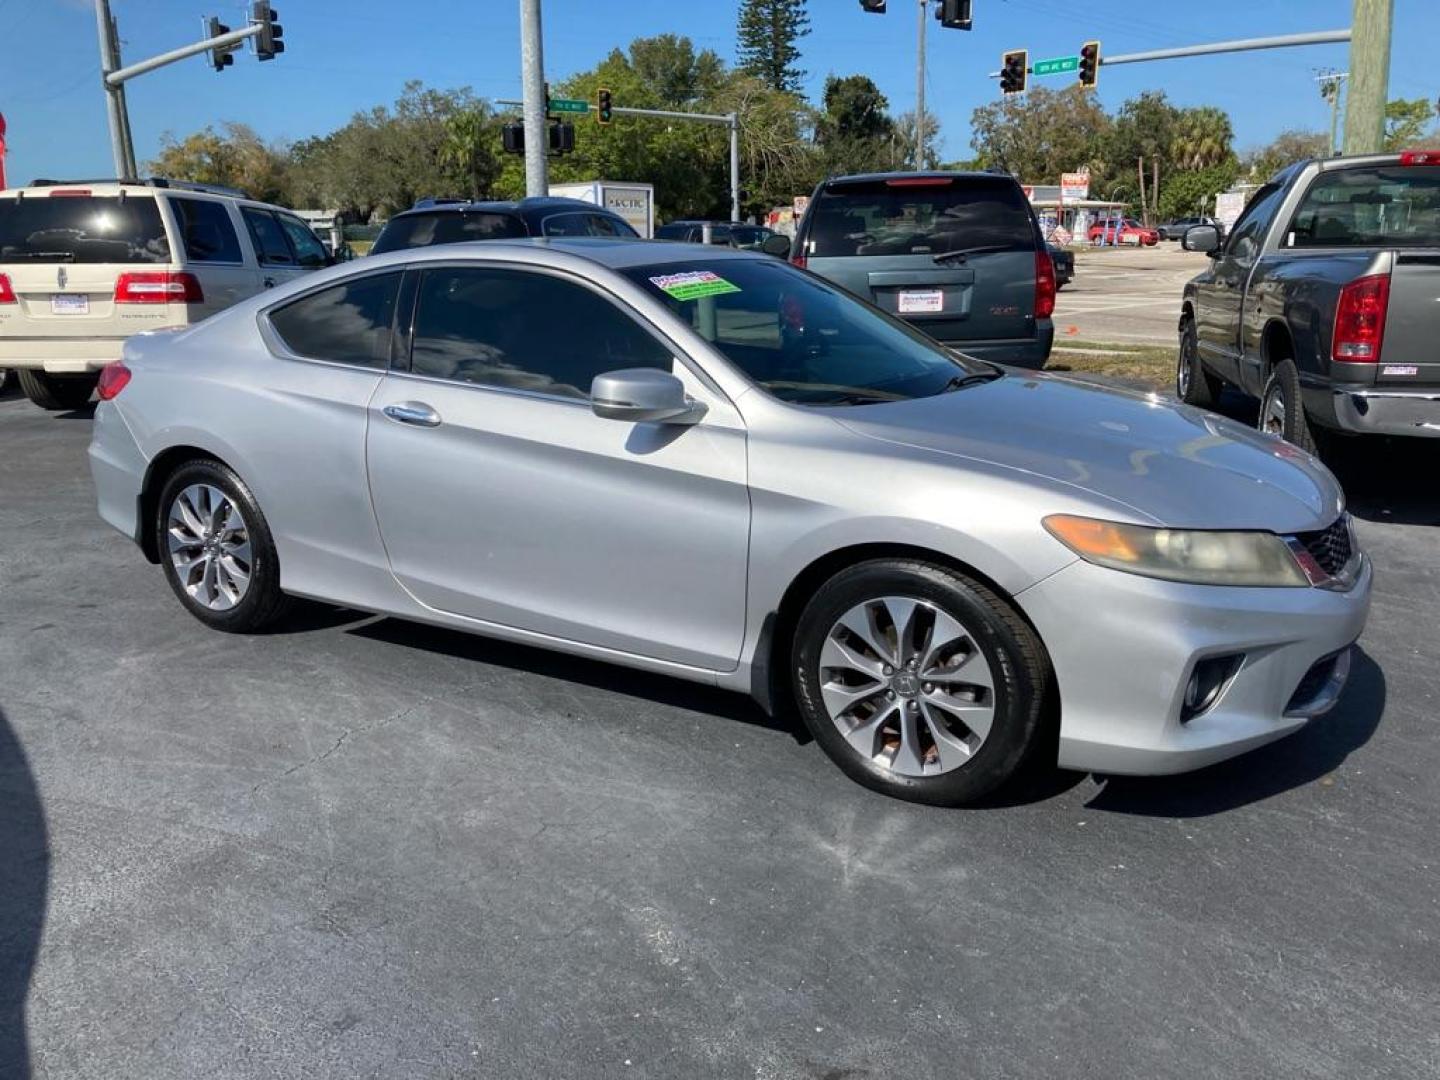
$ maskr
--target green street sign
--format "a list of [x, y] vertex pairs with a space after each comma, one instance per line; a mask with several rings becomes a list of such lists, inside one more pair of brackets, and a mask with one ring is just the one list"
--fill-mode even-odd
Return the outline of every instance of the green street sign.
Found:
[[1037, 76], [1044, 76], [1074, 72], [1078, 70], [1080, 58], [1076, 55], [1068, 56], [1037, 61], [1033, 64], [1032, 73]]
[[570, 99], [553, 99], [549, 100], [549, 111], [555, 113], [568, 113], [585, 114], [590, 111], [590, 103], [584, 100]]

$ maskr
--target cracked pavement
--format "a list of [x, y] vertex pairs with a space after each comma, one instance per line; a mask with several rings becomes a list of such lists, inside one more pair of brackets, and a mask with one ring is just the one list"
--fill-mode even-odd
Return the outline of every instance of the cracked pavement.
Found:
[[85, 457], [87, 414], [47, 414], [12, 396], [0, 401], [0, 1077], [193, 1077], [980, 1078], [1440, 1076], [1440, 829], [1440, 700], [1436, 485], [1438, 453], [1372, 454], [1351, 494], [1378, 570], [1374, 612], [1341, 710], [1292, 739], [1200, 774], [1154, 781], [1039, 775], [984, 810], [942, 811], [892, 802], [852, 785], [811, 745], [740, 697], [616, 668], [352, 612], [308, 605], [276, 634], [245, 639], [207, 632], [175, 603], [159, 571], [95, 517]]

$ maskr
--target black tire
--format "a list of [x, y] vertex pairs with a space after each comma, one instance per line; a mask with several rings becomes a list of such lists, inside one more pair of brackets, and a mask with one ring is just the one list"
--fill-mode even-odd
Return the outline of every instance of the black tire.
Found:
[[50, 411], [70, 411], [85, 407], [98, 384], [98, 374], [75, 376], [56, 376], [29, 369], [20, 369], [18, 374], [22, 391], [33, 404]]
[[[899, 799], [942, 806], [970, 805], [999, 788], [1019, 770], [1038, 739], [1052, 678], [1048, 658], [1036, 634], [1005, 600], [983, 584], [944, 566], [918, 560], [881, 559], [857, 564], [836, 574], [815, 593], [799, 618], [793, 645], [791, 663], [796, 700], [805, 723], [821, 747], [844, 772], [862, 785]], [[902, 775], [852, 747], [829, 714], [822, 695], [820, 657], [832, 628], [843, 615], [867, 601], [894, 595], [924, 601], [960, 622], [993, 674], [993, 720], [988, 733], [970, 759], [948, 772], [919, 776]]]
[[1312, 454], [1318, 454], [1318, 443], [1304, 410], [1302, 392], [1298, 372], [1293, 360], [1286, 357], [1274, 365], [1263, 391], [1257, 423], [1259, 430], [1273, 434]]
[[[155, 527], [160, 560], [167, 579], [183, 606], [200, 621], [213, 629], [230, 633], [255, 633], [272, 624], [288, 610], [291, 600], [281, 592], [278, 557], [268, 525], [252, 493], [231, 469], [215, 460], [199, 459], [187, 463], [172, 473], [163, 486], [157, 504]], [[198, 484], [218, 489], [239, 511], [249, 545], [249, 580], [238, 602], [224, 610], [214, 610], [191, 594], [182, 582], [169, 546], [169, 521], [172, 508], [183, 491]]]
[[1176, 391], [1178, 397], [1187, 404], [1212, 410], [1218, 401], [1223, 384], [1222, 380], [1212, 374], [1205, 369], [1198, 350], [1198, 338], [1193, 318], [1185, 317], [1182, 322], [1179, 338], [1179, 350], [1177, 362]]

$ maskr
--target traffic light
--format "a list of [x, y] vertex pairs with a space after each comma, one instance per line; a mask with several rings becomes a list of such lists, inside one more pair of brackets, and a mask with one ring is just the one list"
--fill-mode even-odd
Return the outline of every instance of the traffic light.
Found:
[[502, 129], [502, 143], [504, 152], [514, 154], [523, 154], [525, 149], [524, 128], [522, 123], [515, 122], [504, 125]]
[[[218, 48], [210, 50], [211, 66], [219, 73], [226, 67], [234, 64], [233, 53], [234, 45], [226, 48]], [[230, 32], [230, 27], [221, 23], [218, 18], [210, 17], [207, 24], [207, 36], [212, 39]]]
[[1100, 65], [1100, 41], [1089, 41], [1082, 46], [1079, 56], [1079, 84], [1086, 87], [1095, 87], [1098, 80], [1098, 69]]
[[1003, 53], [1000, 80], [1000, 88], [1005, 95], [1024, 92], [1027, 84], [1028, 50], [1016, 50]]
[[597, 123], [604, 125], [610, 124], [613, 118], [612, 103], [612, 91], [607, 88], [600, 88], [597, 92], [597, 104], [596, 117]]
[[255, 37], [257, 58], [262, 61], [272, 60], [279, 54], [285, 52], [285, 44], [283, 40], [283, 28], [278, 22], [278, 12], [273, 8], [268, 0], [255, 0], [252, 7], [252, 23], [258, 24], [261, 28], [260, 33]]
[[972, 5], [971, 0], [941, 0], [940, 6], [937, 8], [936, 15], [943, 27], [964, 30], [972, 30]]
[[882, 14], [886, 13], [887, 0], [860, 0], [861, 4], [862, 10], [868, 13], [873, 13]]
[[549, 126], [549, 149], [551, 153], [564, 154], [573, 152], [575, 143], [575, 130], [573, 124], [559, 122]]

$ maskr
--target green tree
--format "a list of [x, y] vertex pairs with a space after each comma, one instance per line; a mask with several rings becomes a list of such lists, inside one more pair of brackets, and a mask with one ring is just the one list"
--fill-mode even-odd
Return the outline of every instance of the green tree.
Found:
[[971, 119], [972, 145], [976, 152], [974, 167], [999, 167], [1031, 183], [1058, 184], [1061, 173], [1089, 166], [1094, 170], [1100, 159], [1100, 149], [1110, 130], [1111, 121], [1097, 102], [1094, 94], [1073, 86], [1059, 92], [1037, 85], [1026, 94], [1007, 97], [975, 109]]
[[1180, 112], [1170, 104], [1162, 91], [1146, 91], [1123, 103], [1101, 148], [1100, 188], [1111, 198], [1128, 200], [1139, 207], [1141, 215], [1148, 220], [1155, 217], [1160, 181], [1166, 172]]
[[1327, 134], [1323, 132], [1309, 132], [1297, 130], [1285, 130], [1268, 144], [1248, 150], [1241, 156], [1241, 166], [1252, 183], [1263, 183], [1281, 169], [1297, 161], [1315, 157], [1323, 157], [1327, 152], [1329, 143]]
[[852, 173], [887, 169], [895, 166], [897, 130], [895, 122], [888, 113], [889, 104], [872, 79], [862, 74], [843, 77], [830, 76], [826, 81], [823, 95], [824, 111], [817, 120], [816, 135], [824, 170], [828, 174]]
[[1162, 220], [1192, 216], [1213, 209], [1214, 196], [1230, 188], [1242, 171], [1239, 162], [1233, 155], [1220, 162], [1197, 170], [1171, 172], [1162, 183], [1158, 209]]
[[1181, 109], [1174, 118], [1167, 164], [1171, 170], [1197, 171], [1206, 170], [1233, 157], [1233, 128], [1228, 114], [1218, 108], [1207, 106]]
[[1414, 99], [1397, 99], [1388, 102], [1385, 109], [1385, 149], [1390, 152], [1413, 147], [1420, 138], [1436, 113], [1436, 106], [1429, 99], [1418, 98]]
[[760, 80], [776, 91], [798, 93], [805, 72], [797, 66], [801, 54], [797, 42], [811, 30], [805, 0], [742, 0], [738, 21], [738, 43], [737, 52], [740, 70]]
[[219, 132], [209, 126], [178, 141], [170, 132], [162, 136], [160, 153], [145, 167], [153, 174], [170, 178], [237, 188], [255, 198], [274, 203], [292, 204], [292, 191], [287, 147], [264, 142], [248, 125], [226, 121]]
[[500, 137], [499, 129], [488, 107], [481, 102], [471, 107], [457, 111], [446, 119], [446, 132], [440, 155], [440, 163], [447, 170], [456, 190], [462, 191], [472, 199], [480, 199], [490, 192], [501, 171], [495, 150]]

